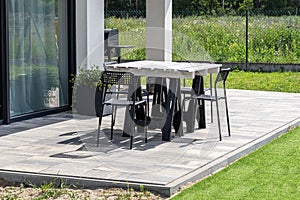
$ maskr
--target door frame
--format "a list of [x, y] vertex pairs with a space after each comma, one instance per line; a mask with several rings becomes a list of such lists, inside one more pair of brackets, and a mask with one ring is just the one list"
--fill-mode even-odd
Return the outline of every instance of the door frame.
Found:
[[0, 109], [0, 123], [8, 124], [9, 123], [10, 113], [8, 109], [10, 107], [9, 104], [9, 97], [8, 93], [9, 83], [8, 79], [9, 77], [8, 64], [7, 66], [8, 56], [8, 39], [7, 18], [7, 4], [6, 0], [0, 2], [0, 56], [1, 54], [0, 63], [0, 77], [1, 81], [0, 94], [0, 104], [2, 105]]

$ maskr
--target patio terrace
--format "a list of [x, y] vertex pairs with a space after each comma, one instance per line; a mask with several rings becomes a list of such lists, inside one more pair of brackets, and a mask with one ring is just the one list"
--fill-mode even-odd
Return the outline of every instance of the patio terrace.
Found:
[[[210, 124], [209, 103], [207, 107], [207, 129], [197, 130], [193, 133], [187, 133], [181, 138], [175, 137], [169, 142], [162, 142], [160, 130], [148, 130], [148, 144], [143, 144], [142, 135], [137, 135], [133, 150], [128, 150], [130, 139], [121, 137], [122, 123], [116, 125], [115, 137], [114, 141], [109, 141], [110, 117], [105, 117], [102, 128], [100, 147], [96, 147], [96, 140], [97, 118], [79, 116], [68, 113], [57, 114], [35, 119], [0, 126], [0, 178], [16, 182], [29, 181], [36, 184], [60, 179], [64, 179], [67, 184], [74, 184], [88, 188], [107, 187], [131, 187], [139, 189], [140, 185], [144, 185], [146, 189], [157, 192], [165, 196], [170, 196], [175, 193], [187, 183], [196, 181], [220, 170], [236, 160], [253, 151], [296, 126], [300, 125], [300, 94], [237, 90], [228, 90], [229, 107], [232, 136], [227, 138], [227, 133], [223, 133], [223, 141], [218, 141], [217, 123]], [[122, 122], [123, 116], [120, 112], [118, 121]], [[224, 131], [226, 131], [226, 123], [222, 122]], [[222, 107], [221, 114], [225, 113]], [[223, 106], [223, 101], [219, 104]]]

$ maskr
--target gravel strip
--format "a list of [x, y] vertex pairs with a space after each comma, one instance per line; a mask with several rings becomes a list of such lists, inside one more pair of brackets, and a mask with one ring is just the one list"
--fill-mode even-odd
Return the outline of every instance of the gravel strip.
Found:
[[121, 188], [101, 189], [89, 190], [91, 189], [72, 189], [66, 188], [58, 189], [47, 185], [39, 187], [31, 187], [19, 186], [12, 186], [12, 184], [7, 183], [0, 179], [0, 200], [36, 200], [34, 199], [65, 200], [83, 199], [92, 200], [125, 200], [164, 200], [158, 195], [156, 195], [147, 191], [141, 192], [134, 191], [131, 189], [126, 190]]

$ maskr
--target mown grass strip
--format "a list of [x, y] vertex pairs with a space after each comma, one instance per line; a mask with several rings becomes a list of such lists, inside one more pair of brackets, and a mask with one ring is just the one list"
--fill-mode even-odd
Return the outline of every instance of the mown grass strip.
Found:
[[[269, 73], [257, 72], [248, 72], [235, 70], [229, 73], [228, 79], [226, 83], [227, 88], [235, 89], [252, 90], [268, 91], [281, 92], [296, 93], [300, 93], [300, 72], [273, 72]], [[186, 80], [186, 86], [192, 86], [192, 80]], [[208, 87], [209, 79], [208, 75], [205, 79], [206, 88]]]
[[229, 88], [238, 89], [255, 90], [270, 91], [279, 92], [300, 93], [300, 72], [274, 72], [270, 73], [256, 72], [234, 71], [228, 76], [227, 87]]
[[183, 191], [176, 196], [172, 198], [172, 200], [183, 199], [187, 199], [191, 200], [196, 199], [203, 199], [207, 200], [211, 199], [215, 200], [216, 199], [267, 199], [299, 199], [300, 193], [300, 127], [292, 130], [288, 133], [261, 148], [236, 162], [223, 170], [201, 181], [189, 188]]

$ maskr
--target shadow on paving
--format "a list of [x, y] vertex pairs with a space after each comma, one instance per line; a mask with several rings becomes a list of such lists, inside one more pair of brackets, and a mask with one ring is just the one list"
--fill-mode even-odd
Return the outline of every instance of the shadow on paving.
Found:
[[[98, 147], [96, 143], [97, 137], [97, 130], [92, 130], [81, 132], [69, 132], [61, 134], [60, 137], [68, 136], [69, 138], [65, 140], [58, 142], [58, 144], [69, 145], [76, 145], [79, 147], [74, 151], [68, 152], [64, 152], [57, 154], [51, 156], [51, 157], [62, 158], [81, 159], [91, 157], [100, 153], [111, 153], [119, 151], [129, 150], [130, 137], [123, 137], [123, 131], [119, 129], [114, 130], [113, 140], [110, 140], [110, 129], [102, 129], [100, 135], [100, 141]], [[158, 148], [162, 145], [169, 142], [161, 141], [161, 134], [157, 131], [150, 131], [147, 136], [149, 142], [145, 143], [143, 134], [136, 134], [134, 138], [134, 142], [133, 147], [134, 151], [149, 151], [152, 149]], [[181, 138], [173, 137], [170, 143], [175, 143], [179, 144], [183, 147], [186, 147], [192, 144], [197, 144], [210, 142], [206, 140], [198, 138], [199, 139], [182, 137]]]
[[0, 128], [0, 137], [28, 130], [58, 123], [65, 121], [67, 121], [73, 119], [73, 115], [71, 114], [62, 113], [58, 114], [50, 115], [38, 118], [31, 119], [25, 120], [19, 122], [15, 122], [11, 124], [7, 125], [1, 125]]

